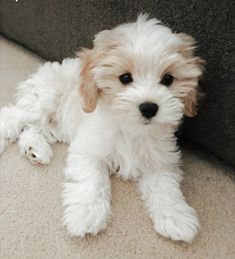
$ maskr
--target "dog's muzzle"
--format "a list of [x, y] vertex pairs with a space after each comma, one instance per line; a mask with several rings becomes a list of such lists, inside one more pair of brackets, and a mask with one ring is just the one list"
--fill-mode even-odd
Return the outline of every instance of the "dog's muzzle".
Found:
[[139, 109], [143, 117], [147, 118], [148, 119], [149, 119], [155, 116], [158, 110], [158, 105], [156, 103], [146, 102], [144, 103], [143, 103], [139, 105]]

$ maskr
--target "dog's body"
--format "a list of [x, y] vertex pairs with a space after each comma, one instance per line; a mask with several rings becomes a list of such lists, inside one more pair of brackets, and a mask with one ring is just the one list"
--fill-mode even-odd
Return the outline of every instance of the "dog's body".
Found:
[[66, 170], [65, 169], [66, 180], [63, 193], [65, 210], [64, 221], [71, 235], [83, 236], [87, 233], [95, 234], [106, 227], [107, 221], [111, 213], [111, 187], [109, 177], [109, 172], [115, 172], [125, 179], [134, 179], [137, 183], [149, 213], [153, 220], [156, 231], [175, 240], [191, 241], [197, 233], [199, 225], [195, 211], [186, 203], [180, 189], [182, 173], [179, 167], [180, 156], [174, 134], [184, 114], [193, 116], [195, 109], [197, 82], [201, 72], [201, 60], [192, 55], [193, 41], [189, 36], [174, 34], [155, 19], [147, 20], [147, 16], [141, 15], [136, 22], [119, 26], [109, 31], [104, 31], [96, 36], [94, 49], [81, 51], [78, 58], [64, 60], [62, 64], [56, 63], [47, 63], [34, 75], [20, 85], [16, 105], [2, 108], [0, 112], [0, 154], [8, 143], [19, 138], [20, 153], [25, 155], [34, 163], [49, 163], [52, 153], [50, 145], [58, 141], [70, 144]]

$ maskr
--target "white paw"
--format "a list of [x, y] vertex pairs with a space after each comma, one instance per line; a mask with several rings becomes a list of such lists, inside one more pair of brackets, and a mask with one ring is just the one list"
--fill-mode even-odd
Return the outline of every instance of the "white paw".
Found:
[[[83, 237], [87, 234], [91, 234], [95, 235], [102, 230], [106, 228], [108, 220], [111, 214], [111, 210], [109, 202], [101, 199], [97, 199], [97, 200], [91, 203], [87, 203], [81, 200], [82, 197], [79, 197], [80, 201], [76, 202], [77, 197], [70, 196], [70, 198], [65, 195], [64, 206], [65, 207], [63, 221], [68, 231], [71, 236], [78, 236]], [[85, 192], [83, 199], [86, 195]], [[83, 191], [86, 192], [86, 190]]]
[[182, 206], [177, 206], [174, 208], [170, 208], [169, 210], [165, 210], [159, 213], [158, 214], [154, 221], [155, 222], [155, 226], [156, 231], [165, 237], [170, 238], [173, 240], [180, 241], [190, 242], [194, 239], [200, 228], [200, 226], [198, 218], [196, 213], [195, 210], [186, 204]]
[[56, 143], [58, 139], [57, 139], [55, 130], [52, 128], [53, 129], [46, 130], [45, 129], [43, 133], [48, 143], [53, 144], [55, 144]]
[[24, 131], [20, 137], [19, 141], [20, 153], [24, 156], [26, 157], [34, 164], [38, 163], [43, 164], [48, 164], [53, 155], [52, 152], [50, 145], [46, 142], [45, 138], [40, 134], [32, 134], [32, 132], [30, 132]]
[[55, 118], [56, 115], [52, 116], [52, 115], [50, 116], [46, 116], [42, 118], [42, 124], [43, 132], [42, 132], [48, 143], [53, 144], [54, 144], [59, 140], [57, 136], [58, 135], [56, 131], [56, 129], [58, 126], [56, 121]]
[[52, 156], [52, 151], [49, 145], [47, 143], [47, 146], [44, 146], [43, 149], [42, 149], [38, 147], [26, 146], [21, 153], [22, 153], [29, 159], [31, 163], [35, 164], [39, 163], [40, 164], [49, 164], [50, 160]]

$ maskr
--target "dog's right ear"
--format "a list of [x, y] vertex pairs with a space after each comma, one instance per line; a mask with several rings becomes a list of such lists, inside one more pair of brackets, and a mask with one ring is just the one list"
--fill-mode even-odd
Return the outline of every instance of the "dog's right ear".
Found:
[[99, 95], [99, 91], [97, 87], [96, 86], [92, 73], [92, 69], [95, 65], [92, 58], [92, 54], [93, 50], [87, 49], [83, 49], [77, 53], [77, 55], [81, 60], [82, 67], [80, 72], [81, 84], [79, 89], [83, 100], [83, 110], [88, 113], [92, 112], [95, 110], [98, 100]]
[[[204, 70], [205, 61], [202, 58], [194, 56], [194, 49], [196, 48], [195, 43], [195, 39], [192, 37], [184, 33], [178, 33], [177, 36], [182, 40], [179, 51], [183, 57], [184, 57], [187, 62], [187, 65], [191, 67], [191, 69], [192, 73], [190, 77], [190, 81], [193, 82], [199, 83], [199, 79], [201, 79], [203, 74]], [[188, 117], [192, 117], [196, 116], [198, 108], [198, 104], [203, 95], [200, 90], [201, 90], [199, 86], [195, 86], [195, 84], [192, 85], [188, 84], [187, 86], [188, 90], [186, 95], [181, 98], [184, 104], [184, 114]]]

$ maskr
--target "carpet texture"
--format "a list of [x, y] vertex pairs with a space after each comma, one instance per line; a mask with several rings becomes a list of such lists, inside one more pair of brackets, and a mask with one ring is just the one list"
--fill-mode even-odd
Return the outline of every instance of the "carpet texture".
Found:
[[[152, 223], [147, 215], [134, 183], [122, 181], [116, 177], [112, 177], [112, 202], [113, 214], [110, 224], [105, 232], [95, 237], [90, 235], [84, 239], [76, 238], [70, 238], [61, 223], [62, 212], [61, 201], [61, 194], [67, 146], [60, 144], [53, 146], [54, 156], [49, 166], [33, 166], [24, 158], [20, 157], [17, 145], [12, 144], [0, 158], [0, 258], [13, 258], [17, 259], [32, 258], [68, 259], [113, 258], [143, 258], [180, 259], [189, 258], [212, 259], [216, 258], [231, 259], [235, 257], [235, 248], [234, 244], [235, 236], [235, 182], [233, 169], [195, 147], [185, 146], [183, 154], [183, 167], [186, 173], [182, 188], [188, 202], [195, 208], [199, 215], [201, 223], [201, 232], [191, 245], [167, 240], [154, 233]], [[25, 79], [30, 73], [34, 72], [43, 60], [18, 46], [1, 38], [0, 43], [0, 106], [6, 105], [11, 101], [16, 89], [17, 83]]]

